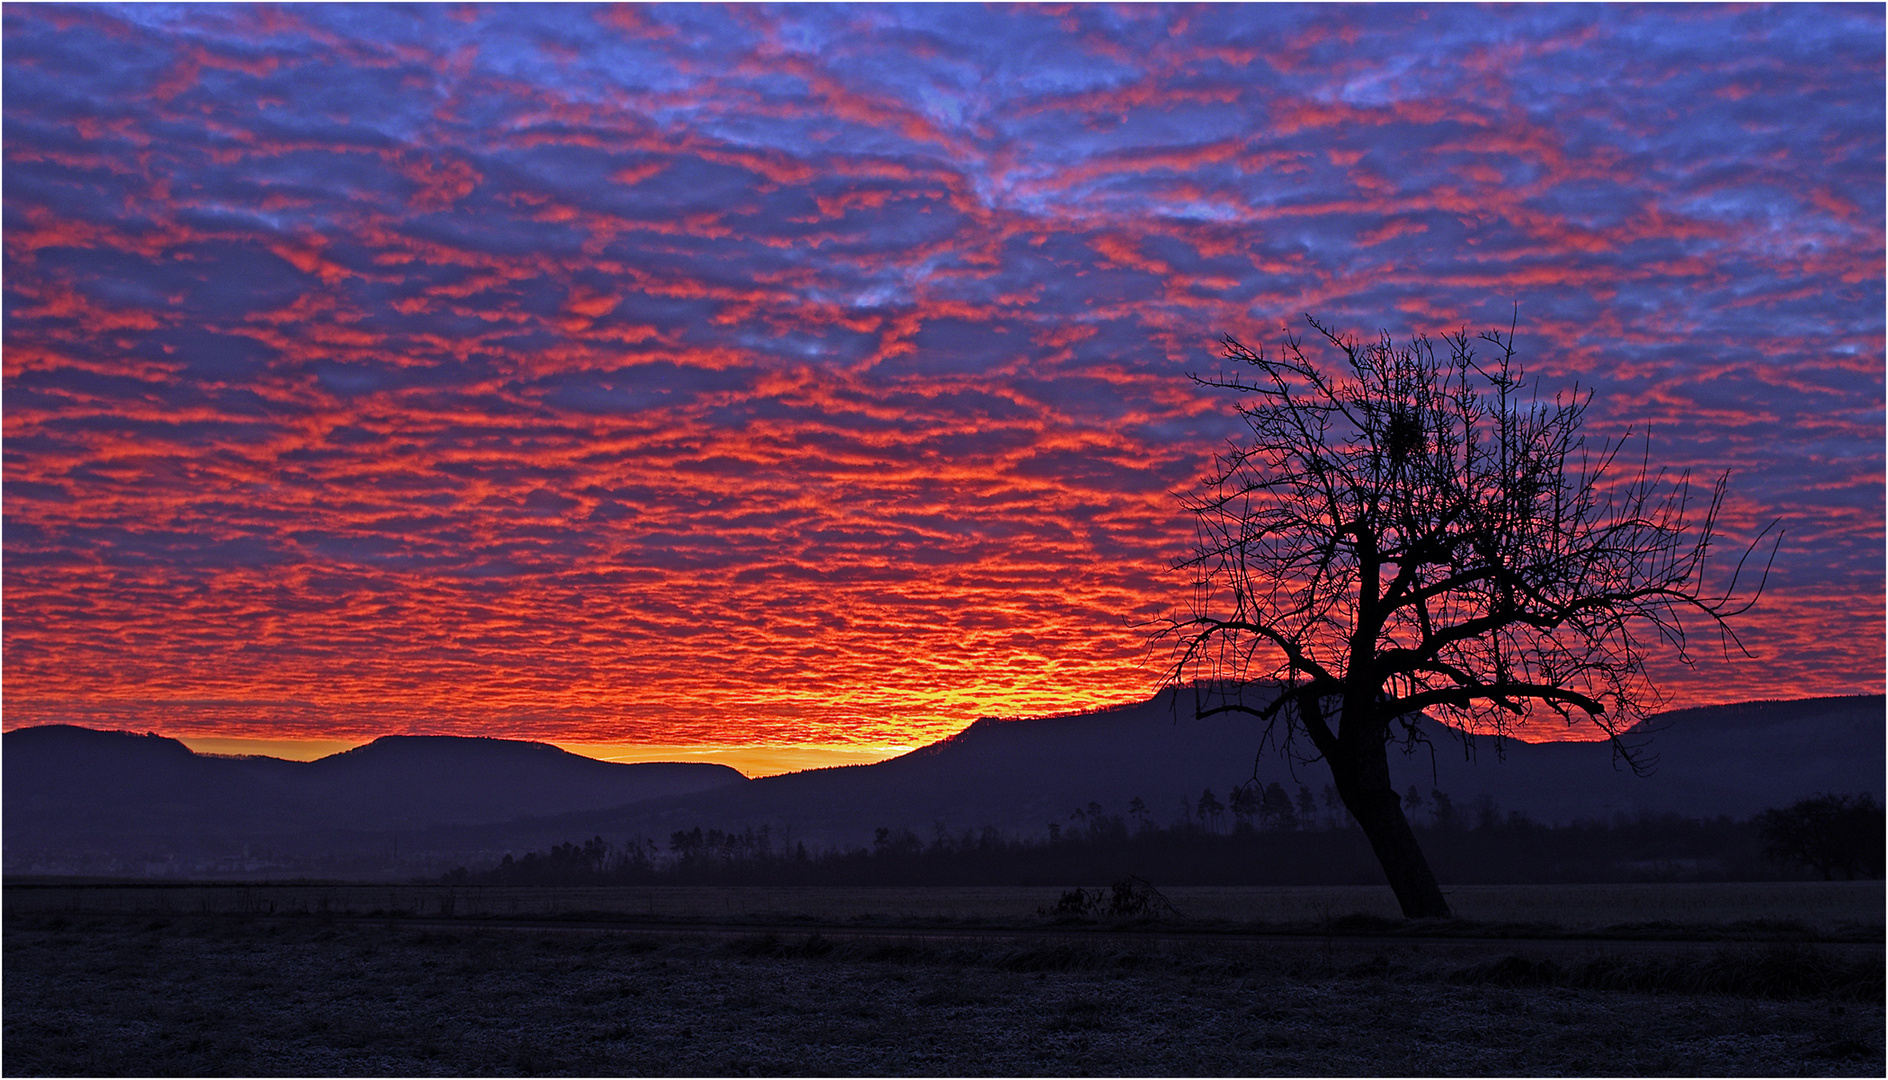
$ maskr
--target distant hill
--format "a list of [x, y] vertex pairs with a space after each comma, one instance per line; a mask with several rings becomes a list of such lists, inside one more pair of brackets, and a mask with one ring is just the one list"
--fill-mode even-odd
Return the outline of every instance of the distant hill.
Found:
[[[760, 778], [741, 786], [615, 810], [532, 822], [488, 835], [518, 849], [599, 834], [616, 841], [640, 834], [663, 842], [676, 829], [768, 827], [818, 845], [869, 845], [876, 827], [909, 828], [928, 839], [938, 824], [954, 832], [986, 825], [1025, 835], [1043, 836], [1051, 822], [1067, 827], [1073, 811], [1098, 802], [1104, 813], [1125, 815], [1130, 799], [1140, 798], [1158, 823], [1173, 821], [1207, 787], [1223, 802], [1232, 786], [1254, 778], [1295, 791], [1301, 783], [1321, 798], [1329, 776], [1322, 762], [1303, 763], [1260, 749], [1260, 731], [1251, 719], [1226, 716], [1195, 719], [1190, 695], [1177, 707], [1171, 692], [1146, 702], [1084, 714], [1025, 720], [981, 720], [950, 738], [888, 761]], [[1885, 768], [1884, 697], [1876, 695], [1744, 704], [1672, 712], [1650, 719], [1640, 732], [1657, 764], [1650, 776], [1635, 776], [1604, 743], [1529, 744], [1508, 740], [1499, 752], [1491, 738], [1465, 742], [1451, 730], [1427, 721], [1419, 725], [1430, 741], [1408, 756], [1392, 748], [1392, 771], [1398, 790], [1445, 791], [1464, 814], [1482, 797], [1547, 823], [1669, 812], [1696, 817], [1743, 817], [1821, 791], [1882, 794]]]
[[[109, 844], [122, 838], [230, 827], [251, 831], [290, 826], [309, 816], [312, 808], [280, 790], [280, 785], [233, 760], [197, 755], [176, 739], [56, 725], [10, 731], [0, 737], [4, 768], [4, 834], [8, 858], [25, 847]], [[274, 762], [288, 769], [299, 768], [302, 763]]]
[[96, 868], [127, 860], [140, 864], [175, 856], [193, 864], [213, 857], [261, 858], [258, 852], [343, 855], [387, 847], [384, 837], [442, 826], [500, 823], [531, 815], [599, 809], [745, 783], [747, 778], [727, 766], [696, 763], [617, 764], [582, 757], [547, 744], [484, 738], [388, 736], [349, 751], [310, 762], [196, 754], [174, 738], [56, 725], [12, 730], [3, 736], [5, 859], [9, 872], [75, 861]]
[[357, 827], [374, 827], [390, 821], [416, 824], [499, 822], [526, 816], [604, 807], [722, 788], [747, 779], [729, 766], [700, 763], [611, 763], [583, 757], [545, 743], [443, 736], [384, 736], [360, 747], [307, 763], [299, 786], [327, 800], [339, 800], [331, 811]]
[[[939, 826], [954, 832], [990, 826], [1012, 835], [1041, 836], [1092, 803], [1121, 816], [1138, 796], [1155, 822], [1170, 823], [1207, 787], [1223, 802], [1234, 785], [1254, 778], [1322, 795], [1329, 778], [1323, 765], [1260, 750], [1260, 730], [1246, 717], [1194, 718], [1191, 696], [1177, 704], [1171, 691], [1149, 701], [1090, 713], [1028, 720], [981, 720], [950, 738], [888, 761], [747, 780], [723, 765], [602, 763], [538, 743], [443, 737], [390, 737], [314, 762], [198, 756], [173, 739], [64, 727], [25, 728], [4, 735], [5, 860], [8, 871], [154, 872], [309, 873], [362, 876], [428, 872], [600, 834], [616, 843], [642, 835], [663, 844], [675, 830], [761, 828], [817, 846], [870, 845], [876, 827], [908, 828], [928, 839]], [[1549, 823], [1660, 813], [1739, 818], [1819, 792], [1882, 794], [1888, 763], [1882, 695], [1731, 705], [1669, 712], [1643, 725], [1658, 764], [1650, 776], [1634, 776], [1603, 743], [1493, 744], [1423, 721], [1428, 744], [1407, 755], [1391, 751], [1397, 790], [1444, 791], [1466, 815], [1483, 799]]]

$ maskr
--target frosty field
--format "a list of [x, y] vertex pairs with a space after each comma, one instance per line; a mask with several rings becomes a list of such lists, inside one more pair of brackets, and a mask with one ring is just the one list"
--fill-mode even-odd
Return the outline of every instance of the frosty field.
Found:
[[[1883, 1067], [1883, 975], [1879, 948], [1785, 940], [1652, 944], [1588, 940], [1561, 952], [1554, 941], [1459, 942], [1311, 935], [1289, 946], [1203, 930], [1188, 938], [1102, 924], [1074, 937], [1017, 904], [1055, 899], [1005, 890], [851, 890], [842, 896], [727, 895], [726, 889], [614, 897], [624, 911], [717, 915], [718, 933], [620, 926], [574, 932], [487, 919], [391, 913], [387, 888], [272, 886], [251, 890], [245, 904], [276, 903], [275, 914], [204, 911], [203, 896], [238, 897], [238, 890], [169, 890], [169, 914], [132, 890], [6, 891], [4, 1071], [41, 1075], [374, 1074], [828, 1074], [1330, 1074], [1879, 1075]], [[1818, 926], [1881, 926], [1881, 884], [1841, 885], [1721, 896], [1713, 907], [1686, 893], [1560, 897], [1558, 910], [1573, 924], [1765, 920], [1807, 940]], [[1264, 897], [1175, 890], [1175, 906], [1281, 923], [1360, 907], [1329, 891]], [[1541, 896], [1457, 896], [1463, 912], [1540, 911]], [[330, 911], [299, 913], [296, 889], [325, 889]], [[829, 932], [752, 913], [796, 914], [830, 919]], [[563, 904], [600, 911], [600, 897], [564, 895]], [[971, 919], [1001, 919], [1005, 928], [982, 930]]]

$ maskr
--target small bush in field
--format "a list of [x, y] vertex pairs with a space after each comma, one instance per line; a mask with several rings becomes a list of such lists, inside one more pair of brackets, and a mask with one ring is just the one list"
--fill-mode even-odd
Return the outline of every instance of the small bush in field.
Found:
[[1108, 891], [1077, 888], [1064, 892], [1053, 907], [1038, 907], [1038, 913], [1050, 916], [1059, 922], [1095, 917], [1154, 919], [1166, 917], [1179, 918], [1180, 914], [1171, 902], [1147, 880], [1138, 876], [1131, 875], [1114, 882]]

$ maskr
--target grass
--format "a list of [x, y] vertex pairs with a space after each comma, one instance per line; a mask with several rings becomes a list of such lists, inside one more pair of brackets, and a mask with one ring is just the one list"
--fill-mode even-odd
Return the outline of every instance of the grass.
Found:
[[[1039, 907], [1053, 905], [1062, 890], [1033, 887], [707, 887], [685, 886], [530, 887], [310, 884], [61, 886], [25, 887], [9, 882], [4, 900], [9, 911], [183, 914], [393, 914], [430, 917], [542, 917], [577, 912], [661, 919], [761, 920], [784, 923], [871, 920], [886, 923], [937, 921], [1015, 925], [1035, 924]], [[1449, 899], [1459, 918], [1476, 924], [1545, 925], [1580, 931], [1641, 928], [1643, 937], [1704, 926], [1793, 928], [1804, 935], [1880, 939], [1884, 924], [1883, 882], [1653, 883], [1594, 886], [1477, 886], [1452, 889]], [[1181, 887], [1161, 890], [1189, 920], [1211, 925], [1323, 926], [1345, 917], [1396, 919], [1399, 912], [1387, 887]]]
[[1837, 957], [1808, 945], [1774, 943], [1759, 947], [1726, 947], [1703, 956], [1690, 954], [1612, 955], [1593, 956], [1565, 965], [1550, 958], [1509, 955], [1454, 970], [1447, 976], [1453, 983], [1527, 988], [1560, 987], [1661, 994], [1710, 995], [1787, 1000], [1826, 998], [1849, 1001], [1880, 1001], [1884, 992], [1881, 957]]
[[846, 937], [783, 929], [717, 937], [637, 931], [579, 933], [279, 917], [113, 916], [17, 912], [5, 913], [4, 1026], [0, 1068], [12, 1075], [711, 1074], [1555, 1075], [1882, 1075], [1882, 960], [1792, 943], [1541, 955], [1343, 940], [1283, 949], [1258, 943], [1120, 938]]

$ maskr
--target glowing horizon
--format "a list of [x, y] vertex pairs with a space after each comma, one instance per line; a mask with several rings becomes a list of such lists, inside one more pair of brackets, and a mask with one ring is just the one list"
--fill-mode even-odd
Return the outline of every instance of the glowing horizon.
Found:
[[1880, 691], [1883, 685], [1883, 15], [1879, 8], [1191, 8], [183, 7], [11, 5], [5, 20], [4, 727], [74, 722], [211, 740], [342, 743], [401, 732], [488, 735], [573, 746], [858, 754], [931, 743], [986, 715], [1044, 715], [1147, 698], [1161, 675], [1142, 629], [1180, 598], [1170, 566], [1192, 536], [1176, 500], [1229, 433], [1228, 406], [1183, 377], [1216, 366], [1219, 334], [1268, 343], [1307, 311], [1362, 335], [1518, 325], [1522, 359], [1546, 386], [1595, 389], [1594, 435], [1651, 430], [1653, 461], [1708, 477], [1730, 468], [1732, 547], [1775, 517], [1788, 532], [1764, 602], [1740, 628], [1757, 659], [1656, 669], [1672, 706]]
[[[917, 747], [887, 746], [864, 748], [839, 748], [827, 746], [723, 745], [625, 745], [565, 743], [554, 746], [574, 754], [612, 763], [695, 762], [727, 765], [752, 778], [812, 769], [878, 762], [902, 755]], [[261, 756], [293, 761], [314, 761], [366, 745], [370, 740], [308, 740], [186, 736], [177, 738], [195, 753], [216, 756]]]

